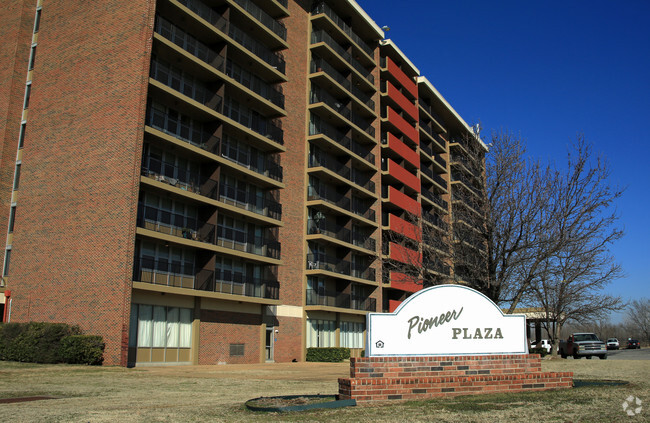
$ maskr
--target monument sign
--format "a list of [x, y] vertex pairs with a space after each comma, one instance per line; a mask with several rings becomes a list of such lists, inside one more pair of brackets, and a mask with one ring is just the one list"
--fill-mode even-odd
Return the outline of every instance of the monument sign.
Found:
[[422, 290], [415, 293], [401, 304], [394, 313], [369, 313], [367, 324], [367, 344], [366, 355], [370, 357], [391, 356], [474, 355], [497, 354], [528, 354], [524, 315], [504, 315], [497, 305], [484, 295], [476, 290], [461, 285], [441, 285]]

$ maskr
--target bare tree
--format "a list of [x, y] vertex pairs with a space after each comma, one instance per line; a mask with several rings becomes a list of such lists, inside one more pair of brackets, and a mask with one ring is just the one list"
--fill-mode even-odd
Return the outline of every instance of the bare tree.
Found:
[[629, 303], [629, 307], [626, 314], [626, 325], [633, 329], [635, 333], [641, 334], [646, 342], [650, 344], [650, 299], [643, 298], [638, 300], [633, 300]]

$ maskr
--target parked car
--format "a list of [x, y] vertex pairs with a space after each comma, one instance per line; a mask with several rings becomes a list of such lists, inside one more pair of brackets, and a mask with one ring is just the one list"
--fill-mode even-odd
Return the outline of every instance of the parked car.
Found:
[[585, 357], [590, 360], [593, 356], [597, 356], [601, 359], [607, 359], [607, 348], [605, 343], [598, 338], [596, 334], [592, 333], [574, 333], [565, 341], [561, 339], [559, 346], [559, 352], [562, 358], [567, 358], [567, 356], [573, 356], [574, 359]]
[[609, 338], [607, 341], [607, 349], [610, 350], [618, 350], [620, 346], [620, 344], [617, 338]]
[[640, 349], [640, 344], [638, 340], [633, 339], [629, 339], [628, 341], [627, 348], [630, 349]]

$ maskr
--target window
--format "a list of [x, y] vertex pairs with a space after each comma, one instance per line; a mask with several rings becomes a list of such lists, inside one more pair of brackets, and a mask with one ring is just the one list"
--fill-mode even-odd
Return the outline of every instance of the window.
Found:
[[357, 322], [341, 322], [340, 339], [340, 343], [341, 347], [354, 348], [363, 348], [363, 335], [364, 327], [363, 323]]
[[307, 332], [306, 347], [336, 347], [336, 342], [335, 321], [323, 320], [318, 320], [308, 319], [306, 323], [307, 327]]
[[9, 274], [9, 269], [11, 253], [11, 248], [7, 248], [5, 251], [5, 255], [3, 272], [3, 276], [8, 276]]
[[14, 205], [12, 205], [10, 210], [10, 214], [8, 226], [8, 233], [13, 233], [14, 227], [14, 223], [16, 210], [16, 206]]
[[24, 145], [24, 141], [26, 128], [26, 123], [24, 120], [21, 124], [19, 135], [19, 139], [18, 148], [21, 149], [22, 149]]
[[21, 164], [19, 163], [17, 163], [15, 168], [14, 183], [13, 188], [14, 190], [18, 190], [19, 186], [20, 176], [20, 172]]
[[26, 85], [26, 87], [24, 100], [24, 104], [23, 108], [25, 109], [28, 109], [31, 92], [31, 82]]
[[131, 312], [131, 325], [129, 345], [144, 348], [150, 347], [157, 348], [191, 348], [191, 330], [192, 328], [191, 309], [185, 308], [145, 305], [143, 304], [133, 304]]
[[28, 70], [30, 71], [34, 69], [35, 58], [36, 50], [36, 44], [33, 44], [31, 47]]
[[245, 344], [230, 344], [230, 355], [231, 357], [240, 356], [244, 356], [244, 350]]
[[40, 8], [39, 7], [36, 11], [34, 27], [33, 33], [35, 34], [36, 33], [39, 31], [41, 14], [42, 9]]

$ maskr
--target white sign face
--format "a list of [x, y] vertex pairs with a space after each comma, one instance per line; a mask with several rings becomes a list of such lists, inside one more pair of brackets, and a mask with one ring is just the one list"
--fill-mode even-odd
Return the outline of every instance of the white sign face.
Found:
[[476, 290], [458, 285], [441, 285], [422, 290], [415, 293], [401, 304], [394, 313], [369, 313], [367, 319], [367, 341], [366, 356], [463, 355], [494, 354], [527, 354], [525, 323], [525, 315], [504, 315], [497, 305], [484, 295]]

